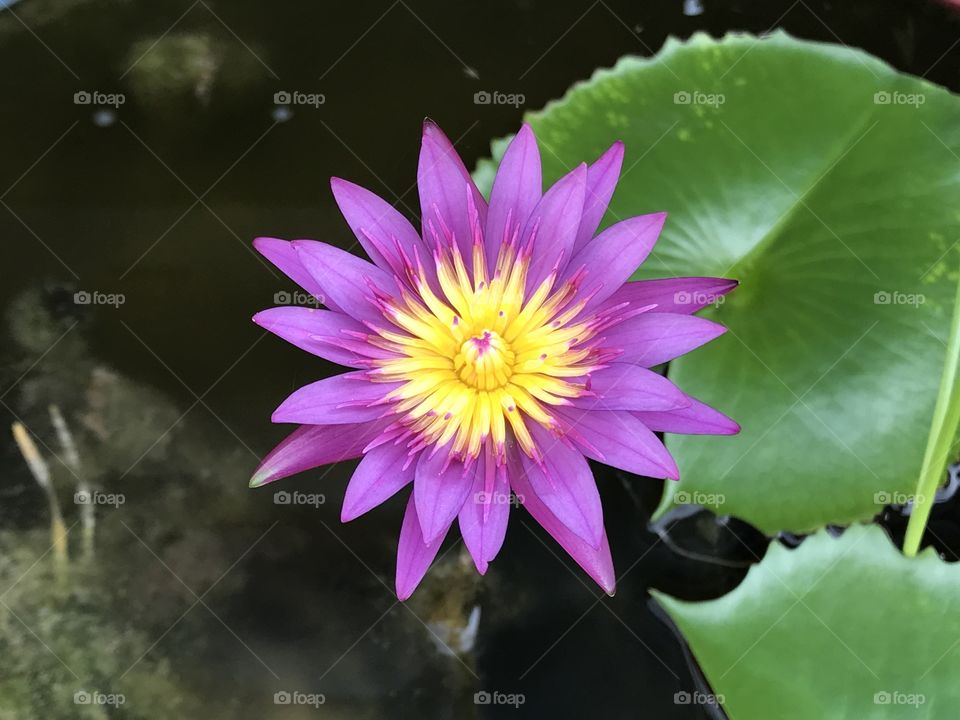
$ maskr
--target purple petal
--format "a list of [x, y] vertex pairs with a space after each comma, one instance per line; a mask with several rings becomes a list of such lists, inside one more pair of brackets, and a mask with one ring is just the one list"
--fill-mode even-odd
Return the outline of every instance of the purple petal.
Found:
[[414, 486], [414, 495], [423, 536], [426, 542], [431, 542], [444, 533], [463, 506], [473, 483], [473, 473], [465, 471], [464, 464], [457, 460], [449, 460], [446, 446], [433, 453], [432, 448], [423, 452], [417, 464]]
[[576, 254], [592, 238], [599, 225], [611, 199], [619, 178], [624, 152], [623, 142], [617, 141], [594, 162], [588, 169], [583, 213], [573, 250]]
[[260, 237], [253, 241], [254, 248], [289, 277], [319, 301], [333, 310], [343, 311], [332, 299], [328, 298], [322, 286], [303, 266], [299, 256], [292, 242], [274, 238]]
[[529, 296], [556, 266], [558, 273], [562, 273], [572, 256], [572, 251], [582, 214], [587, 170], [585, 164], [581, 164], [554, 184], [544, 195], [528, 219], [522, 235], [521, 247], [526, 247], [528, 242], [533, 241], [532, 252], [526, 287]]
[[370, 442], [381, 434], [388, 421], [371, 423], [328, 425], [304, 425], [293, 432], [279, 444], [261, 461], [250, 482], [250, 487], [258, 487], [282, 478], [322, 465], [359, 457]]
[[423, 135], [417, 177], [420, 198], [424, 240], [429, 247], [433, 245], [431, 227], [443, 238], [445, 227], [453, 233], [468, 268], [472, 266], [469, 260], [472, 256], [472, 247], [474, 239], [473, 214], [481, 229], [486, 225], [487, 205], [452, 144], [435, 123], [427, 119], [423, 126]]
[[563, 429], [586, 456], [599, 462], [639, 475], [662, 478], [679, 479], [679, 472], [675, 462], [663, 444], [645, 424], [629, 412], [599, 411], [588, 411], [567, 407], [558, 407], [553, 410], [561, 422]]
[[374, 303], [374, 294], [371, 283], [383, 292], [394, 294], [397, 288], [392, 276], [371, 263], [331, 245], [314, 241], [294, 241], [293, 244], [303, 265], [311, 275], [324, 289], [327, 295], [350, 316], [360, 321], [382, 322], [384, 316]]
[[616, 290], [606, 301], [599, 305], [598, 311], [626, 302], [638, 307], [655, 304], [657, 313], [669, 313], [690, 314], [708, 305], [715, 303], [724, 295], [737, 287], [738, 282], [734, 280], [706, 277], [684, 277], [637, 281], [626, 283]]
[[720, 412], [705, 404], [690, 397], [691, 404], [687, 407], [666, 411], [640, 412], [632, 413], [653, 431], [686, 434], [732, 435], [740, 432], [740, 425]]
[[515, 451], [508, 454], [509, 463], [510, 483], [519, 500], [532, 516], [563, 548], [604, 590], [607, 594], [613, 596], [615, 589], [615, 577], [611, 555], [605, 531], [602, 533], [600, 545], [595, 548], [571, 531], [559, 520], [555, 517], [547, 506], [538, 496], [520, 467], [519, 460], [514, 456], [521, 454]]
[[388, 357], [392, 355], [370, 345], [365, 355], [339, 346], [338, 340], [349, 340], [342, 332], [367, 333], [366, 328], [348, 316], [338, 312], [304, 307], [275, 307], [260, 312], [252, 317], [255, 323], [303, 350], [332, 362], [350, 367], [367, 367], [370, 357]]
[[413, 496], [411, 496], [407, 505], [399, 537], [395, 586], [398, 599], [403, 601], [409, 598], [421, 581], [436, 556], [448, 528], [449, 522], [438, 537], [430, 543], [426, 543], [421, 533], [421, 526]]
[[381, 418], [390, 412], [390, 407], [380, 401], [390, 392], [402, 386], [403, 382], [391, 383], [370, 382], [363, 370], [334, 376], [315, 382], [300, 388], [289, 396], [272, 414], [272, 422], [324, 425], [366, 422]]
[[548, 507], [554, 516], [573, 532], [595, 548], [599, 548], [603, 534], [603, 512], [598, 490], [591, 471], [581, 452], [567, 444], [537, 423], [529, 423], [529, 428], [538, 449], [543, 455], [543, 468], [523, 453], [521, 457], [522, 466], [539, 499]]
[[683, 392], [664, 376], [642, 367], [614, 361], [610, 366], [591, 374], [586, 387], [595, 395], [588, 395], [572, 400], [572, 406], [587, 410], [632, 410], [636, 411], [657, 410], [671, 410], [688, 406], [691, 401]]
[[617, 357], [618, 362], [638, 364], [645, 367], [656, 366], [688, 352], [712, 340], [726, 332], [726, 328], [701, 317], [668, 313], [648, 312], [628, 319], [604, 332], [603, 347], [622, 350], [623, 354]]
[[376, 507], [390, 498], [409, 483], [413, 481], [416, 464], [416, 458], [411, 459], [404, 444], [387, 443], [374, 448], [366, 453], [356, 469], [346, 489], [341, 512], [341, 522], [348, 522]]
[[508, 235], [512, 235], [516, 228], [523, 229], [528, 218], [542, 197], [541, 161], [535, 136], [529, 125], [524, 123], [516, 136], [509, 145], [500, 164], [491, 190], [489, 211], [485, 231], [486, 256], [488, 268], [494, 268], [502, 241]]
[[585, 268], [587, 272], [585, 280], [579, 290], [581, 297], [594, 292], [584, 309], [596, 307], [619, 289], [644, 261], [656, 243], [666, 218], [664, 212], [633, 217], [611, 226], [583, 247], [570, 262], [564, 275], [568, 276], [581, 268]]
[[488, 453], [486, 457], [481, 456], [476, 463], [473, 483], [470, 494], [459, 513], [459, 527], [466, 546], [472, 557], [479, 573], [483, 574], [502, 546], [507, 528], [510, 508], [510, 488], [506, 475], [505, 466], [496, 467], [495, 459]]
[[[386, 201], [363, 187], [339, 178], [331, 178], [331, 187], [338, 206], [366, 253], [379, 267], [400, 277], [404, 276], [405, 261], [414, 262], [417, 257], [426, 260], [429, 256], [417, 232], [406, 218]], [[402, 251], [397, 248], [398, 243]]]

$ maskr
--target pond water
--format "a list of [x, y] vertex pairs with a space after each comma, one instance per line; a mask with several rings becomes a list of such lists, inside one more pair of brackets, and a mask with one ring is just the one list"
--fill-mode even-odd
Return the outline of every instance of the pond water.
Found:
[[[734, 587], [768, 542], [751, 527], [704, 512], [647, 527], [661, 484], [596, 468], [620, 582], [616, 598], [606, 598], [521, 511], [514, 514], [504, 550], [485, 578], [476, 577], [460, 543], [452, 541], [411, 602], [398, 605], [392, 591], [395, 543], [403, 507], [398, 499], [344, 527], [338, 509], [353, 464], [309, 472], [273, 488], [247, 490], [249, 472], [286, 430], [268, 423], [271, 410], [293, 389], [335, 369], [265, 334], [248, 319], [294, 286], [257, 257], [249, 243], [255, 236], [310, 237], [349, 247], [353, 238], [332, 202], [327, 178], [343, 176], [379, 192], [413, 218], [417, 213], [415, 171], [421, 120], [432, 116], [455, 140], [469, 167], [487, 153], [490, 140], [515, 130], [521, 117], [625, 54], [652, 55], [669, 35], [783, 28], [801, 37], [862, 47], [901, 68], [957, 89], [960, 55], [952, 50], [960, 20], [936, 3], [656, 2], [516, 2], [250, 3], [103, 0], [0, 0], [0, 243], [0, 413], [27, 426], [50, 468], [67, 538], [51, 538], [51, 508], [8, 432], [0, 438], [0, 718], [218, 718], [719, 717], [714, 707], [678, 702], [677, 692], [707, 690], [683, 645], [648, 599], [649, 586], [689, 599], [715, 598]], [[56, 404], [77, 446], [79, 464], [71, 462], [49, 412]], [[958, 535], [953, 502], [933, 516], [948, 544]], [[84, 482], [100, 493], [93, 509], [73, 497]], [[475, 104], [476, 92], [512, 95], [511, 104]], [[883, 522], [902, 533], [900, 514], [889, 511]], [[274, 492], [302, 493], [292, 505]]]

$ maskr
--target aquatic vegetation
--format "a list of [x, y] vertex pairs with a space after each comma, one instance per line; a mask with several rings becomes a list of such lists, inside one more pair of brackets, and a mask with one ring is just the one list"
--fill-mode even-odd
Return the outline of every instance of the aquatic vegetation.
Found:
[[[565, 174], [569, 165], [620, 138], [632, 149], [610, 211], [623, 218], [639, 202], [672, 213], [658, 244], [634, 277], [644, 279], [658, 275], [731, 275], [742, 286], [703, 314], [730, 329], [727, 338], [671, 362], [668, 377], [690, 393], [716, 399], [744, 428], [737, 437], [720, 440], [674, 435], [664, 439], [682, 471], [680, 482], [666, 484], [657, 517], [697, 496], [716, 513], [740, 517], [772, 536], [782, 529], [800, 533], [826, 525], [870, 521], [884, 507], [884, 498], [911, 496], [922, 460], [941, 373], [956, 285], [957, 160], [960, 150], [956, 96], [923, 80], [903, 75], [876, 57], [826, 44], [802, 42], [779, 31], [762, 40], [733, 33], [718, 41], [700, 33], [685, 41], [671, 40], [652, 58], [625, 57], [526, 118], [549, 153], [543, 152], [543, 173], [548, 182]], [[889, 149], [896, 148], [915, 183], [906, 191], [902, 175], [888, 173]], [[476, 174], [480, 186], [488, 188], [495, 162], [484, 161]], [[493, 161], [503, 156], [506, 140], [493, 143]], [[795, 73], [797, 61], [806, 69], [802, 83]], [[785, 143], [783, 127], [798, 129]]]
[[[796, 40], [780, 32], [763, 40], [734, 34], [718, 41], [703, 35], [668, 43], [656, 58], [626, 58], [527, 118], [552, 153], [543, 157], [545, 178], [561, 177], [569, 163], [615, 136], [647, 150], [642, 162], [622, 180], [610, 210], [622, 214], [635, 199], [671, 209], [671, 223], [637, 278], [657, 273], [735, 275], [743, 288], [706, 312], [727, 327], [735, 342], [718, 343], [670, 363], [669, 378], [693, 393], [724, 392], [725, 408], [745, 427], [742, 435], [719, 442], [671, 435], [665, 439], [683, 471], [680, 483], [666, 483], [657, 522], [673, 523], [692, 503], [716, 511], [719, 534], [733, 516], [776, 538], [765, 552], [747, 551], [758, 563], [740, 585], [723, 597], [695, 603], [661, 579], [655, 596], [687, 641], [706, 682], [675, 695], [676, 704], [718, 705], [733, 720], [763, 717], [909, 717], [953, 717], [957, 700], [950, 678], [959, 670], [954, 618], [958, 584], [954, 536], [956, 482], [944, 490], [944, 465], [956, 462], [960, 399], [956, 382], [960, 320], [957, 302], [956, 212], [958, 135], [956, 96], [859, 51]], [[888, 172], [894, 147], [912, 181]], [[490, 178], [494, 161], [478, 169], [478, 179]], [[506, 141], [494, 143], [494, 160], [504, 156]]]
[[396, 590], [401, 600], [409, 596], [421, 580], [455, 518], [478, 571], [483, 574], [502, 546], [514, 497], [609, 594], [615, 583], [600, 499], [587, 457], [640, 475], [677, 479], [677, 465], [654, 433], [733, 434], [740, 429], [731, 419], [688, 395], [652, 369], [723, 334], [723, 326], [690, 314], [736, 287], [736, 281], [704, 277], [625, 282], [653, 249], [667, 215], [660, 212], [623, 219], [593, 237], [616, 187], [624, 146], [617, 142], [589, 166], [583, 162], [542, 193], [540, 156], [533, 130], [524, 125], [506, 151], [486, 203], [442, 130], [425, 122], [418, 173], [423, 226], [421, 235], [397, 210], [372, 193], [343, 179], [331, 181], [338, 205], [372, 263], [319, 241], [258, 238], [256, 248], [328, 308], [280, 307], [257, 314], [255, 322], [309, 352], [356, 370], [307, 385], [289, 396], [273, 414], [273, 421], [302, 425], [265, 458], [250, 483], [254, 488], [319, 465], [364, 456], [346, 491], [341, 519], [351, 521], [413, 483], [399, 539]]

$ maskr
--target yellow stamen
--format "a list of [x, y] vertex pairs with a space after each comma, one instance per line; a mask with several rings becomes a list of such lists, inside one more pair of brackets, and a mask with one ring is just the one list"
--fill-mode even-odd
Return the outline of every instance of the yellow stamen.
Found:
[[498, 463], [502, 462], [508, 426], [521, 449], [533, 458], [537, 454], [528, 424], [534, 422], [553, 429], [556, 423], [550, 409], [584, 394], [584, 376], [596, 368], [596, 354], [581, 344], [593, 337], [596, 323], [579, 318], [583, 301], [569, 305], [577, 287], [568, 281], [555, 288], [557, 277], [553, 272], [525, 299], [530, 252], [518, 246], [515, 236], [503, 243], [490, 278], [483, 247], [478, 241], [473, 247], [468, 267], [453, 241], [435, 251], [437, 285], [442, 295], [435, 294], [421, 265], [410, 278], [415, 292], [404, 291], [400, 300], [386, 302], [384, 312], [392, 328], [375, 328], [373, 337], [396, 353], [399, 357], [372, 361], [371, 379], [404, 383], [386, 397], [406, 428], [410, 446], [436, 445], [459, 457], [477, 458], [485, 446]]

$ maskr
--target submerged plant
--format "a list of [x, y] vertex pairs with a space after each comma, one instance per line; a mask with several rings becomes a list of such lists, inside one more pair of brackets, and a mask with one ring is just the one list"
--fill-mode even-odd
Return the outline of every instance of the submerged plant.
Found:
[[262, 254], [330, 309], [279, 306], [254, 316], [257, 323], [306, 351], [357, 370], [316, 382], [293, 393], [273, 414], [273, 421], [302, 424], [264, 459], [250, 483], [253, 488], [316, 466], [364, 456], [346, 489], [341, 520], [353, 520], [413, 483], [399, 540], [395, 591], [402, 600], [409, 597], [425, 573], [455, 518], [478, 571], [483, 574], [503, 543], [513, 496], [607, 592], [613, 594], [615, 580], [599, 495], [586, 457], [641, 475], [677, 479], [678, 468], [654, 431], [696, 434], [734, 434], [740, 429], [730, 418], [688, 396], [652, 369], [719, 336], [725, 328], [690, 314], [737, 286], [735, 281], [711, 278], [678, 278], [626, 283], [654, 246], [667, 215], [659, 213], [627, 218], [593, 237], [619, 178], [624, 146], [617, 142], [591, 165], [581, 164], [543, 194], [539, 153], [533, 131], [525, 124], [507, 149], [486, 203], [446, 136], [429, 120], [424, 129], [418, 172], [422, 235], [391, 205], [358, 185], [334, 178], [331, 187], [341, 211], [373, 264], [323, 242], [258, 238], [254, 244]]

